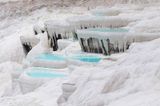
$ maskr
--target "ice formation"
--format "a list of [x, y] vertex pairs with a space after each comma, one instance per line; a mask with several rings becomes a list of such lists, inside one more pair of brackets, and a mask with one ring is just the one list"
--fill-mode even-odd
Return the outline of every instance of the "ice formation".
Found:
[[83, 15], [85, 16], [73, 17], [69, 18], [68, 21], [71, 25], [75, 27], [75, 29], [85, 29], [89, 28], [104, 27], [124, 27], [128, 25], [131, 20], [119, 17], [120, 16], [114, 16], [106, 17], [108, 16], [104, 17], [106, 16], [100, 17], [102, 16], [98, 17], [100, 16], [85, 15], [87, 16]]
[[[116, 5], [112, 8], [98, 8], [92, 11], [93, 15], [85, 15], [70, 17], [64, 21], [45, 21], [45, 34], [40, 26], [35, 25], [33, 29], [29, 30], [25, 27], [24, 32], [29, 32], [34, 30], [37, 35], [29, 36], [31, 34], [19, 38], [19, 36], [9, 36], [0, 40], [0, 64], [0, 76], [1, 80], [0, 93], [0, 105], [5, 106], [28, 106], [28, 104], [32, 106], [112, 106], [160, 106], [159, 93], [160, 86], [159, 81], [160, 77], [159, 68], [159, 60], [160, 49], [159, 45], [160, 41], [159, 37], [160, 33], [159, 27], [160, 27], [159, 21], [160, 17], [159, 11], [159, 7], [151, 5], [131, 6], [126, 4], [124, 5]], [[23, 47], [20, 42], [33, 47], [28, 53], [26, 60], [24, 57]], [[119, 2], [141, 3], [156, 2], [153, 0], [143, 1], [145, 0], [120, 0]], [[75, 40], [67, 39], [73, 37], [78, 38], [81, 45]], [[23, 58], [24, 60], [23, 67], [28, 69], [22, 69], [22, 66], [14, 62], [22, 63]], [[33, 17], [26, 22], [31, 22], [31, 24], [35, 24]], [[53, 55], [60, 55], [61, 57], [47, 56], [45, 58], [46, 54]], [[59, 73], [66, 74], [67, 77], [63, 79]], [[125, 51], [125, 53], [112, 54], [113, 52], [119, 52], [121, 51]], [[93, 54], [95, 53], [111, 54], [110, 56], [106, 56], [101, 54]], [[94, 62], [98, 56], [102, 61]], [[20, 24], [19, 28], [23, 26], [27, 26], [29, 24]], [[88, 57], [93, 57], [91, 60], [95, 63], [85, 61], [90, 61]], [[1, 63], [5, 61], [13, 61], [13, 62]], [[6, 29], [4, 34], [8, 35]], [[40, 18], [41, 14], [38, 14], [38, 18]], [[86, 53], [82, 51], [90, 52], [92, 53]], [[63, 55], [66, 59], [62, 59]], [[58, 17], [56, 12], [55, 17]], [[56, 53], [52, 50], [57, 50]], [[58, 76], [59, 78], [54, 78]]]
[[114, 8], [99, 8], [101, 7], [91, 10], [91, 12], [93, 15], [100, 16], [116, 16], [120, 14], [122, 12], [118, 9]]
[[118, 12], [111, 9], [112, 10], [108, 10], [107, 13], [107, 14], [112, 16], [106, 17], [108, 16], [104, 17], [106, 16], [101, 17], [93, 15], [76, 16], [67, 18], [65, 21], [60, 20], [53, 20], [47, 21], [43, 24], [45, 24], [45, 28], [47, 32], [48, 39], [50, 44], [50, 47], [52, 47], [54, 52], [55, 51], [58, 50], [58, 46], [57, 41], [59, 39], [67, 39], [72, 38], [77, 39], [77, 35], [76, 30], [81, 29], [95, 28], [100, 27], [98, 28], [107, 27], [123, 27], [128, 25], [131, 21], [131, 20], [119, 17], [120, 16], [114, 16], [114, 12]]
[[55, 20], [50, 20], [52, 21], [47, 21], [43, 24], [45, 24], [45, 28], [47, 32], [48, 39], [50, 44], [50, 47], [54, 48], [53, 49], [53, 51], [56, 51], [58, 48], [57, 40], [60, 39], [67, 39], [72, 37], [73, 28], [66, 22]]
[[34, 57], [43, 53], [45, 53], [49, 52], [49, 47], [48, 43], [47, 34], [45, 33], [41, 34], [36, 35], [39, 36], [38, 38], [34, 36], [32, 37], [28, 37], [24, 40], [26, 41], [28, 39], [32, 39], [28, 41], [27, 44], [30, 43], [28, 44], [32, 44], [31, 47], [32, 47], [30, 51], [29, 51], [27, 55], [27, 59], [29, 59], [29, 60], [33, 58], [31, 57]]
[[[159, 48], [157, 44], [158, 44], [160, 40], [159, 39], [148, 43], [139, 44], [135, 44], [127, 54], [126, 56], [122, 58], [113, 65], [104, 69], [104, 68], [100, 67], [97, 69], [94, 67], [87, 71], [86, 67], [78, 69], [72, 73], [70, 83], [76, 82], [76, 86], [78, 86], [74, 93], [71, 95], [67, 102], [62, 105], [63, 106], [72, 106], [77, 105], [82, 106], [86, 105], [87, 106], [103, 106], [107, 105], [112, 106], [123, 106], [125, 105], [130, 106], [134, 106], [132, 105], [138, 106], [140, 105], [145, 106], [149, 104], [152, 106], [155, 106], [155, 104], [159, 104], [159, 101], [158, 94], [155, 95], [155, 93], [159, 93], [158, 89], [159, 87], [159, 72], [158, 68], [159, 66], [158, 62], [159, 60], [156, 55], [159, 54]], [[151, 96], [146, 96], [146, 95], [150, 95]], [[134, 99], [137, 98], [139, 99]]]
[[20, 38], [23, 48], [25, 54], [27, 55], [31, 50], [31, 49], [39, 43], [39, 39], [35, 37], [33, 37], [21, 36]]
[[81, 47], [84, 52], [101, 53], [105, 54], [106, 55], [110, 55], [111, 53], [122, 52], [126, 51], [132, 43], [137, 42], [141, 42], [150, 41], [159, 38], [159, 33], [141, 33], [131, 32], [127, 29], [117, 28], [93, 28], [95, 29], [79, 30], [78, 29], [77, 33]]
[[42, 33], [46, 32], [45, 31], [45, 29], [40, 25], [34, 25], [33, 30], [35, 35]]

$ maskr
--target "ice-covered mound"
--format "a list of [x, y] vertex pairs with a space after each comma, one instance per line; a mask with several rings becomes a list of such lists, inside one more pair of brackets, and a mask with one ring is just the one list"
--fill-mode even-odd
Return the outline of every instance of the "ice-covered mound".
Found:
[[[13, 94], [14, 94], [14, 88], [15, 90], [14, 82], [14, 78], [15, 80], [18, 76], [19, 78], [20, 72], [16, 70], [21, 70], [22, 68], [23, 67], [19, 64], [12, 62], [3, 62], [5, 63], [1, 63], [0, 66], [0, 97], [5, 96], [9, 96]], [[18, 92], [18, 89], [17, 90]]]
[[[70, 96], [67, 103], [62, 106], [76, 106], [74, 105], [83, 106], [103, 106], [107, 105], [112, 106], [125, 106], [123, 105], [132, 106], [137, 106], [142, 105], [140, 106], [145, 106], [148, 104], [152, 105], [150, 106], [160, 105], [159, 98], [159, 93], [158, 89], [160, 88], [159, 84], [160, 78], [159, 79], [160, 73], [159, 69], [160, 65], [160, 61], [159, 57], [160, 51], [160, 47], [157, 45], [160, 43], [160, 39], [158, 39], [151, 42], [148, 42], [140, 44], [133, 44], [130, 49], [126, 56], [118, 60], [115, 64], [104, 69], [105, 68], [93, 68], [89, 69], [81, 68], [77, 69], [72, 73], [71, 78], [71, 83], [75, 82], [77, 87], [78, 86], [77, 90]], [[81, 73], [80, 77], [79, 73]]]
[[1, 60], [0, 58], [0, 63], [7, 61], [12, 61], [21, 63], [24, 57], [23, 46], [22, 48], [21, 42], [19, 36], [15, 36], [17, 35], [13, 36], [10, 36], [3, 39], [0, 39], [0, 56]]
[[[32, 51], [28, 51], [30, 52], [27, 54], [27, 59], [30, 59], [40, 54], [49, 52], [49, 48], [48, 44], [47, 35], [45, 32], [44, 34], [40, 34], [36, 35], [40, 38], [40, 42], [37, 43], [39, 44], [32, 46], [34, 47], [30, 50]], [[33, 38], [35, 39], [31, 39], [30, 43], [31, 41], [35, 42], [36, 39], [37, 41], [37, 38]], [[29, 37], [29, 39], [31, 38], [33, 37]]]
[[18, 95], [10, 97], [6, 97], [0, 98], [0, 105], [3, 106], [28, 106], [28, 103], [31, 106], [57, 106], [57, 102], [56, 102], [58, 98], [61, 94], [62, 93], [61, 88], [61, 87], [63, 80], [59, 79], [54, 79], [44, 84], [33, 92], [22, 95]]

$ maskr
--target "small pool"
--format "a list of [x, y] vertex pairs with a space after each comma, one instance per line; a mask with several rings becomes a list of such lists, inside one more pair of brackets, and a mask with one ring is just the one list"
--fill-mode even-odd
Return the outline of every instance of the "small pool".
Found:
[[40, 71], [29, 71], [31, 72], [27, 72], [27, 75], [34, 78], [62, 78], [68, 76], [66, 74], [62, 73], [54, 72]]
[[34, 78], [60, 78], [65, 77], [68, 75], [66, 73], [62, 72], [58, 72], [54, 69], [50, 68], [38, 67], [33, 67], [29, 68], [25, 70], [27, 75]]
[[106, 32], [128, 32], [129, 30], [128, 29], [118, 28], [91, 28], [86, 30], [93, 31]]
[[[98, 62], [102, 59], [101, 58], [97, 56], [93, 56], [81, 55], [76, 55], [69, 57], [71, 56], [65, 56], [54, 54], [42, 54], [37, 57], [35, 58], [38, 59], [43, 60], [58, 61], [65, 61], [67, 59], [72, 59], [79, 60], [83, 62], [95, 62], [93, 63]], [[40, 68], [39, 70], [41, 70]]]
[[58, 61], [64, 61], [65, 60], [64, 56], [56, 54], [53, 54], [45, 53], [40, 55], [34, 58], [42, 60]]
[[77, 56], [73, 56], [72, 59], [79, 60], [83, 62], [89, 62], [96, 63], [100, 61], [102, 59], [100, 57], [96, 56], [86, 56], [81, 55]]

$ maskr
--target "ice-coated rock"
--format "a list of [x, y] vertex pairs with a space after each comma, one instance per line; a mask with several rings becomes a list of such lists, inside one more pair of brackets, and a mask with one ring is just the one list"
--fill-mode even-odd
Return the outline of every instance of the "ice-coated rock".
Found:
[[62, 87], [63, 92], [69, 92], [73, 93], [76, 89], [76, 88], [75, 84], [65, 83], [64, 84], [63, 82]]
[[28, 54], [27, 57], [27, 59], [31, 59], [31, 58], [35, 57], [35, 56], [40, 54], [49, 52], [49, 49], [47, 37], [46, 33], [42, 34], [39, 34], [40, 38], [40, 42], [34, 47], [32, 49]]
[[60, 39], [56, 42], [58, 42], [58, 50], [63, 50], [64, 49], [72, 43], [72, 41], [63, 39]]

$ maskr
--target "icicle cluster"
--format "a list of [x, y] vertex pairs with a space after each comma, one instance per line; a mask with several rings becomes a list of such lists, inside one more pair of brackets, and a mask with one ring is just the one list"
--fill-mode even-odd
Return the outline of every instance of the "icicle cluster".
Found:
[[160, 37], [160, 34], [138, 33], [132, 33], [125, 29], [117, 28], [112, 28], [106, 29], [99, 28], [95, 29], [79, 30], [78, 29], [77, 33], [79, 40], [80, 46], [81, 44], [81, 49], [85, 52], [98, 53], [102, 53], [106, 55], [109, 55], [113, 53], [123, 52], [127, 50], [129, 47], [131, 43], [136, 42], [140, 42], [149, 41]]
[[21, 36], [20, 39], [25, 53], [27, 55], [32, 48], [36, 45], [37, 45], [40, 40], [34, 37], [27, 37]]
[[73, 28], [66, 22], [65, 22], [54, 20], [50, 21], [46, 21], [45, 23], [45, 27], [47, 34], [49, 42], [50, 47], [54, 48], [53, 49], [53, 51], [56, 51], [58, 48], [57, 40], [60, 39], [68, 39], [72, 37]]

